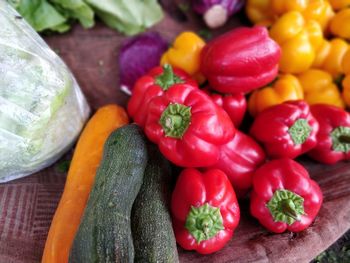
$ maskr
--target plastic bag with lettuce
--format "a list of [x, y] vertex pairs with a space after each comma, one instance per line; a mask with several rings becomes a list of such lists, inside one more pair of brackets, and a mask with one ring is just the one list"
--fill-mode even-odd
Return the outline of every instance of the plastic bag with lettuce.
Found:
[[89, 114], [89, 108], [81, 91], [70, 71], [57, 55], [50, 49], [40, 37], [6, 2], [1, 0], [0, 5], [0, 143], [0, 182], [4, 182], [33, 173], [53, 163], [70, 147], [79, 134]]

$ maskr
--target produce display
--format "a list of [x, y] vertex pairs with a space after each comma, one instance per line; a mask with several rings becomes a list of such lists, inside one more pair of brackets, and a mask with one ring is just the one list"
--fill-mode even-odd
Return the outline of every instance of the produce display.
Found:
[[[325, 165], [350, 160], [350, 94], [349, 1], [320, 0], [290, 1], [270, 0], [216, 1], [191, 1], [188, 6], [201, 15], [208, 26], [214, 28], [221, 26], [236, 12], [244, 6], [247, 16], [254, 25], [235, 28], [206, 41], [194, 32], [181, 32], [169, 43], [157, 32], [149, 32], [127, 39], [119, 51], [120, 89], [130, 96], [125, 110], [114, 103], [100, 108], [87, 123], [76, 146], [62, 197], [52, 222], [41, 263], [138, 262], [180, 262], [176, 243], [183, 249], [205, 255], [214, 253], [225, 247], [234, 236], [234, 232], [246, 215], [240, 217], [242, 203], [250, 201], [250, 217], [272, 234], [304, 231], [315, 222], [323, 202], [323, 194], [317, 182], [313, 180], [299, 158], [303, 156]], [[73, 78], [60, 60], [52, 55], [40, 42], [33, 44], [15, 28], [17, 24], [4, 15], [0, 20], [8, 23], [8, 30], [0, 31], [17, 45], [10, 46], [0, 39], [0, 52], [6, 56], [0, 65], [10, 69], [12, 59], [20, 60], [29, 70], [24, 73], [15, 92], [8, 92], [14, 74], [9, 74], [0, 85], [0, 100], [14, 108], [12, 115], [0, 108], [0, 139], [2, 130], [21, 136], [31, 143], [15, 154], [4, 152], [8, 148], [0, 146], [0, 162], [9, 166], [2, 158], [17, 156], [14, 163], [28, 156], [40, 152], [42, 146], [48, 144], [37, 139], [50, 130], [51, 118], [55, 118], [61, 106], [74, 115], [66, 103], [67, 97], [73, 93], [78, 97], [78, 107], [87, 107]], [[116, 1], [108, 5], [102, 1], [83, 0], [76, 3], [83, 9], [95, 11], [106, 24], [128, 34], [139, 32], [152, 24], [147, 15], [158, 2], [150, 1], [149, 9], [137, 5], [135, 1]], [[85, 24], [89, 24], [79, 8], [72, 11], [71, 6], [58, 8], [63, 3], [48, 0], [41, 3], [48, 8], [63, 12]], [[34, 119], [28, 126], [15, 120], [23, 113]], [[59, 31], [69, 26], [66, 20], [50, 29]], [[61, 134], [70, 128], [68, 120], [60, 130]], [[33, 96], [29, 98], [23, 91], [25, 84]], [[84, 123], [73, 118], [72, 123], [80, 128]], [[45, 118], [40, 115], [45, 107], [50, 109]], [[81, 129], [77, 129], [69, 134], [74, 138]], [[10, 174], [1, 167], [0, 176]], [[135, 12], [129, 18], [128, 13], [133, 7]], [[6, 136], [7, 146], [14, 144]], [[60, 80], [56, 86], [49, 79]], [[25, 11], [22, 3], [16, 7]], [[15, 115], [18, 108], [24, 111]], [[46, 86], [54, 91], [48, 93]]]

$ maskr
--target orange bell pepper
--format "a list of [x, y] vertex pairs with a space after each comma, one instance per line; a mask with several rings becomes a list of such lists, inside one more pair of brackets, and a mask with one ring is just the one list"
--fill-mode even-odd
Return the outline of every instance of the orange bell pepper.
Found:
[[325, 71], [320, 70], [316, 69], [311, 69], [305, 72], [304, 72], [297, 76], [302, 87], [304, 92], [304, 98], [310, 105], [319, 103], [328, 104], [344, 108], [345, 106], [343, 101], [339, 90], [337, 86], [333, 81], [331, 74]]
[[254, 91], [249, 98], [248, 104], [248, 108], [249, 112], [252, 116], [255, 116], [262, 111], [267, 108], [274, 105], [280, 104], [286, 101], [291, 100], [296, 100], [303, 99], [303, 91], [301, 86], [298, 80], [295, 76], [289, 74], [285, 74], [278, 77], [273, 84], [267, 87]]
[[161, 65], [169, 64], [175, 68], [180, 68], [193, 77], [200, 83], [204, 82], [204, 76], [200, 72], [200, 54], [202, 49], [205, 45], [205, 41], [200, 37], [196, 34], [192, 32], [184, 32], [178, 35], [173, 44], [163, 55], [161, 59]]
[[338, 78], [342, 73], [343, 75], [342, 61], [345, 54], [349, 48], [349, 44], [341, 38], [336, 38], [329, 41], [325, 39], [322, 43], [318, 50], [312, 67], [315, 68], [324, 70], [330, 73], [334, 78]]
[[305, 71], [311, 67], [316, 56], [316, 51], [322, 43], [323, 39], [323, 34], [320, 25], [313, 20], [306, 21], [300, 12], [293, 11], [287, 13], [282, 16], [274, 23], [270, 29], [270, 35], [281, 47], [282, 51], [282, 55], [279, 66], [281, 71], [284, 73], [300, 73]]

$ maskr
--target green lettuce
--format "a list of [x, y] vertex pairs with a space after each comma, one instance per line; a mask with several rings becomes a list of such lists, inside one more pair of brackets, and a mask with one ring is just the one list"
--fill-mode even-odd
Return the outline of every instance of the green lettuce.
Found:
[[160, 6], [156, 0], [106, 0], [102, 1], [98, 0], [86, 0], [87, 3], [92, 6], [99, 18], [103, 21], [109, 26], [125, 34], [130, 35], [138, 34], [139, 33], [158, 22], [163, 18], [163, 14], [162, 10]]
[[16, 8], [19, 13], [29, 22], [36, 31], [41, 32], [50, 30], [62, 33], [70, 30], [71, 20], [78, 20], [84, 28], [91, 28], [94, 24], [94, 16], [95, 14], [106, 24], [110, 27], [119, 31], [127, 35], [134, 35], [139, 33], [150, 27], [161, 20], [163, 16], [162, 9], [156, 0], [8, 0], [12, 6]]

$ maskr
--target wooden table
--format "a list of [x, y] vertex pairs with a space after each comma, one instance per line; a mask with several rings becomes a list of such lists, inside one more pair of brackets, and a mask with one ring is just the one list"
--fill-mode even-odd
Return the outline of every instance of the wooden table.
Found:
[[[333, 166], [324, 166], [306, 159], [300, 161], [305, 164], [311, 175], [320, 185], [324, 194], [324, 203], [316, 220], [312, 226], [304, 232], [297, 234], [288, 233], [276, 235], [266, 231], [250, 216], [248, 210], [249, 200], [241, 200], [242, 218], [233, 238], [224, 249], [210, 256], [204, 256], [179, 249], [181, 262], [294, 262], [308, 262], [334, 242], [350, 228], [350, 164], [343, 162]], [[59, 171], [57, 164], [34, 175], [25, 178], [0, 185], [0, 263], [35, 263], [40, 261], [43, 248], [50, 222], [63, 189], [66, 174]], [[118, 65], [117, 61], [119, 48], [124, 37], [116, 32], [98, 24], [93, 30], [84, 30], [77, 25], [69, 34], [51, 36], [45, 38], [50, 46], [60, 55], [69, 66], [75, 75], [90, 104], [93, 109], [108, 103], [118, 103], [124, 106], [128, 97], [119, 90], [118, 77]], [[165, 19], [153, 28], [170, 41], [180, 32], [184, 30], [197, 30], [203, 26], [199, 19], [194, 18], [181, 22], [167, 14]], [[214, 33], [214, 35], [226, 30], [233, 25], [241, 24], [242, 20], [238, 18], [231, 22], [229, 26]], [[63, 159], [69, 159], [72, 153], [68, 153]]]

